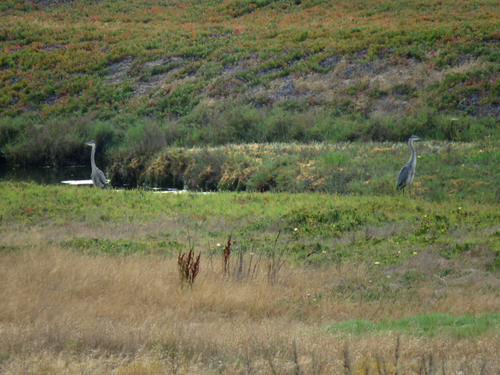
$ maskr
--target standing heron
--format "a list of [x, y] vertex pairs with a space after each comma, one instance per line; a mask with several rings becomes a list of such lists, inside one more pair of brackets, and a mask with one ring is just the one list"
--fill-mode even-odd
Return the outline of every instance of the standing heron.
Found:
[[95, 163], [95, 155], [96, 145], [93, 139], [90, 141], [84, 144], [91, 147], [92, 147], [91, 160], [91, 176], [94, 186], [99, 187], [105, 187], [107, 180], [105, 174], [98, 168], [97, 167]]
[[[411, 150], [411, 157], [409, 161], [402, 167], [399, 173], [397, 181], [397, 191], [401, 190], [413, 183], [412, 182], [414, 177], [416, 165], [416, 155], [415, 150], [413, 146], [413, 141], [417, 141], [423, 139], [417, 136], [413, 135], [409, 139], [408, 143]], [[404, 189], [403, 194], [404, 196]]]

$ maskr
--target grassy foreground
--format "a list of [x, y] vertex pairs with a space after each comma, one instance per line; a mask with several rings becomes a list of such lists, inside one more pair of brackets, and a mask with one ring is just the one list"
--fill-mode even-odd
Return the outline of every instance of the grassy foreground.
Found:
[[[272, 374], [305, 373], [326, 374], [347, 372], [359, 374], [430, 373], [489, 373], [500, 366], [498, 353], [500, 237], [499, 206], [452, 199], [434, 203], [418, 197], [366, 196], [333, 196], [321, 194], [245, 193], [189, 194], [159, 194], [138, 190], [121, 191], [5, 183], [0, 183], [0, 250], [0, 321], [0, 364], [3, 373], [115, 373], [119, 374], [172, 373]], [[200, 271], [192, 288], [180, 288], [176, 254], [192, 247], [202, 254]], [[232, 241], [228, 272], [223, 272], [222, 251], [231, 233]]]

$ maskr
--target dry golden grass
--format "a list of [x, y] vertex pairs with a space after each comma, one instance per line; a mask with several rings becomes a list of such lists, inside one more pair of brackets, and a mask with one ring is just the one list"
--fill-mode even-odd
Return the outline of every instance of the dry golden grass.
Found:
[[[180, 289], [176, 259], [162, 260], [156, 257], [129, 257], [119, 258], [87, 257], [54, 248], [0, 254], [0, 353], [2, 373], [72, 373], [161, 374], [167, 373], [190, 374], [213, 373], [239, 374], [256, 373], [312, 373], [321, 374], [342, 373], [344, 365], [344, 346], [347, 341], [354, 373], [364, 373], [366, 367], [378, 368], [377, 358], [382, 358], [391, 367], [394, 362], [396, 337], [390, 333], [350, 337], [329, 335], [324, 328], [329, 324], [349, 319], [377, 320], [411, 315], [424, 312], [475, 313], [498, 310], [497, 301], [492, 295], [475, 293], [469, 284], [442, 288], [438, 299], [432, 284], [422, 286], [418, 291], [422, 302], [400, 300], [384, 303], [335, 298], [312, 301], [313, 296], [334, 286], [360, 281], [367, 282], [367, 266], [351, 264], [322, 269], [283, 267], [277, 283], [270, 285], [267, 278], [267, 263], [262, 260], [250, 278], [223, 277], [220, 259], [202, 259], [201, 270], [192, 289]], [[485, 360], [491, 369], [500, 366], [498, 337], [490, 336], [475, 340], [451, 340], [441, 337], [426, 339], [402, 337], [399, 373], [417, 373], [423, 368], [422, 357], [433, 351], [435, 364], [444, 361], [446, 374], [458, 373], [466, 364], [474, 374], [479, 372]]]
[[306, 79], [302, 78], [298, 79], [295, 85], [296, 90], [299, 94], [308, 93], [306, 94], [313, 93], [323, 93], [328, 91], [328, 85], [323, 79], [324, 77], [316, 75], [313, 75], [310, 79]]

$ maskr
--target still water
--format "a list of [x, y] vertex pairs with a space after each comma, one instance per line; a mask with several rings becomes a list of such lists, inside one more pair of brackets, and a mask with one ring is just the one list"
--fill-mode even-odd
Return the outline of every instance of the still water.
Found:
[[31, 168], [16, 167], [0, 164], [0, 181], [29, 182], [33, 182], [45, 185], [54, 185], [61, 184], [61, 181], [72, 180], [86, 180], [90, 179], [91, 170], [90, 166], [78, 166], [62, 168], [42, 167], [29, 167]]

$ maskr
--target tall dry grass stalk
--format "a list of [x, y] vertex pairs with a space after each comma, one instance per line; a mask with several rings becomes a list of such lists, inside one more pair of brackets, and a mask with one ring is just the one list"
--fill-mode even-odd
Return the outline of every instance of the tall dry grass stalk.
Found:
[[222, 256], [223, 274], [226, 276], [230, 276], [230, 267], [229, 267], [231, 252], [231, 234], [228, 239], [228, 241], [222, 252]]
[[179, 252], [177, 262], [181, 286], [181, 290], [186, 283], [188, 287], [192, 287], [200, 268], [200, 263], [201, 251], [195, 259], [194, 252], [194, 247], [190, 247], [192, 248], [186, 253]]
[[[280, 272], [280, 279], [273, 285], [269, 285], [266, 265], [259, 266], [254, 279], [234, 280], [222, 277], [222, 269], [200, 268], [200, 276], [193, 288], [179, 290], [176, 259], [162, 260], [156, 257], [137, 257], [107, 258], [82, 256], [53, 248], [0, 254], [0, 365], [4, 374], [31, 373], [112, 373], [127, 374], [156, 373], [199, 374], [210, 372], [230, 374], [263, 373], [341, 373], [345, 367], [345, 337], [328, 334], [324, 329], [328, 324], [343, 320], [345, 316], [368, 319], [378, 305], [368, 302], [326, 298], [313, 303], [310, 297], [350, 277], [365, 277], [365, 268], [351, 264], [343, 264], [334, 269], [296, 269], [285, 263]], [[410, 373], [422, 365], [422, 357], [431, 350], [435, 355], [434, 363], [444, 360], [446, 374], [457, 373], [465, 358], [473, 370], [479, 372], [487, 360], [486, 372], [500, 366], [498, 337], [493, 335], [476, 340], [451, 340], [440, 337], [430, 338], [405, 337], [400, 345], [393, 334], [349, 336], [350, 369], [354, 375], [368, 366], [376, 368], [376, 358], [383, 358], [385, 363], [393, 363], [396, 347], [399, 373]], [[401, 301], [381, 308], [378, 313], [379, 318], [388, 318], [426, 311], [430, 307], [407, 304]], [[450, 312], [452, 305], [477, 303], [477, 308], [486, 307], [479, 298], [475, 299], [465, 293], [462, 297], [450, 294], [446, 311]]]

